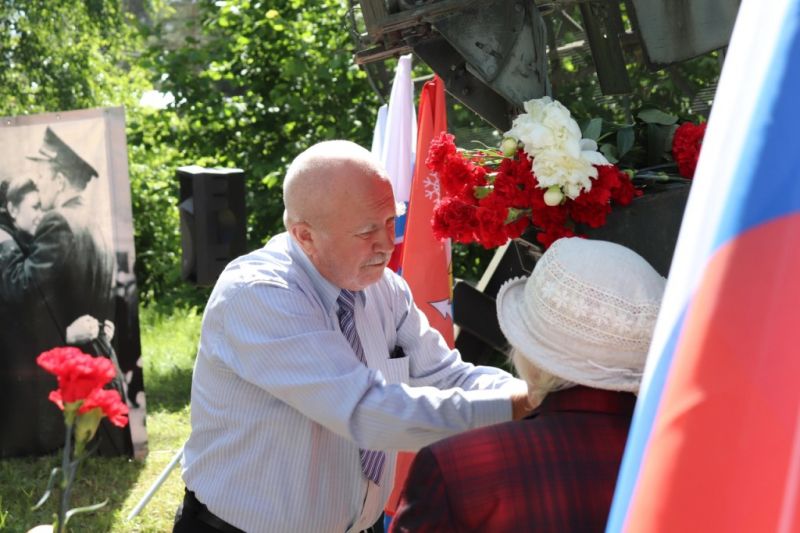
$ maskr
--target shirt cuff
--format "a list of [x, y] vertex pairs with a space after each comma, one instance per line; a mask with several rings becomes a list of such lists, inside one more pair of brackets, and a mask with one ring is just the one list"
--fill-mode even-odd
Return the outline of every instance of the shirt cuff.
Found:
[[510, 391], [506, 389], [488, 390], [466, 391], [463, 394], [468, 398], [473, 410], [473, 429], [504, 422], [512, 420], [512, 407], [509, 395]]

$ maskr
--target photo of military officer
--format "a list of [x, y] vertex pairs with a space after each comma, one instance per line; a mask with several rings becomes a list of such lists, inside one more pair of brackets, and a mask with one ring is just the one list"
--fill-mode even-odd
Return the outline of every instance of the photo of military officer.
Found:
[[[76, 151], [51, 125], [46, 125], [35, 153], [26, 153], [13, 176], [0, 176], [0, 298], [3, 320], [0, 324], [0, 429], [0, 457], [47, 454], [63, 446], [64, 432], [63, 416], [57, 407], [46, 399], [50, 391], [56, 388], [55, 379], [36, 365], [35, 358], [40, 352], [59, 346], [72, 345], [91, 355], [111, 358], [117, 369], [117, 378], [112, 382], [132, 408], [143, 407], [141, 369], [137, 368], [138, 352], [138, 314], [124, 307], [137, 299], [130, 297], [131, 278], [127, 252], [119, 253], [114, 246], [114, 232], [109, 230], [109, 201], [98, 192], [113, 191], [113, 186], [98, 187], [98, 181], [108, 178]], [[97, 448], [101, 455], [134, 455], [130, 427], [118, 428], [104, 420], [98, 433]], [[125, 327], [135, 329], [135, 346], [124, 346], [122, 352], [136, 351], [133, 360], [117, 358], [115, 315], [122, 310], [125, 317]], [[118, 280], [123, 280], [127, 287], [125, 301], [119, 302]], [[123, 331], [123, 338], [131, 343], [131, 331]], [[23, 230], [16, 221], [30, 221]], [[18, 190], [21, 185], [27, 194], [22, 199]], [[117, 265], [118, 257], [125, 258], [127, 264]], [[143, 423], [143, 415], [131, 419]]]

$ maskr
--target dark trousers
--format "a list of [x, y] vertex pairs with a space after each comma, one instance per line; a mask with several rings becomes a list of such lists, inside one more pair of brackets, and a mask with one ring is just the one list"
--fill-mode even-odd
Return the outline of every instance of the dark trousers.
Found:
[[196, 498], [193, 492], [186, 489], [183, 502], [177, 511], [173, 529], [173, 533], [244, 533], [243, 531], [231, 525], [210, 512], [205, 505]]
[[384, 533], [384, 516], [382, 513], [374, 525], [367, 529], [362, 531], [361, 533]]
[[[177, 511], [173, 529], [173, 533], [244, 533], [243, 531], [227, 523], [209, 511], [206, 506], [197, 500], [193, 492], [186, 489], [184, 499]], [[362, 533], [384, 533], [382, 514], [374, 525]]]

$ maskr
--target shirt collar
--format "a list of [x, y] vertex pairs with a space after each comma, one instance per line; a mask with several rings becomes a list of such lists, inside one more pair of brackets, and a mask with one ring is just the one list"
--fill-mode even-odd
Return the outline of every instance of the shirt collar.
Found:
[[[290, 256], [308, 276], [316, 293], [321, 297], [324, 307], [328, 313], [334, 312], [338, 310], [338, 305], [337, 300], [342, 289], [333, 284], [325, 278], [312, 263], [309, 258], [292, 236], [287, 232], [286, 237], [289, 243], [288, 248]], [[363, 304], [365, 303], [365, 291], [355, 291], [356, 298]]]
[[582, 386], [576, 386], [565, 390], [553, 392], [547, 395], [541, 405], [532, 413], [531, 417], [544, 412], [573, 411], [602, 412], [612, 414], [632, 415], [636, 401], [636, 397], [633, 393], [603, 390]]

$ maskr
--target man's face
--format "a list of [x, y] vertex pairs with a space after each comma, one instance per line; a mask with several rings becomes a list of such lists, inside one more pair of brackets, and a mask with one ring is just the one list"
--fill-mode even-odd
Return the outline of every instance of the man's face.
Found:
[[368, 181], [356, 190], [352, 190], [335, 200], [331, 200], [331, 215], [324, 218], [322, 222], [311, 229], [314, 237], [311, 259], [324, 278], [340, 288], [359, 291], [380, 280], [394, 248], [396, 206], [391, 185], [388, 180], [375, 178]]
[[53, 208], [57, 197], [64, 187], [64, 178], [48, 163], [39, 163], [37, 170], [35, 182], [39, 193], [42, 209], [46, 211]]
[[39, 223], [42, 217], [42, 211], [39, 192], [31, 191], [25, 195], [17, 207], [12, 204], [8, 206], [9, 213], [14, 221], [15, 226], [20, 230], [32, 235], [34, 234]]

